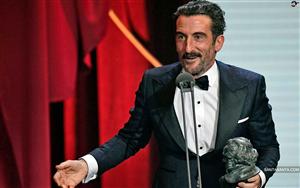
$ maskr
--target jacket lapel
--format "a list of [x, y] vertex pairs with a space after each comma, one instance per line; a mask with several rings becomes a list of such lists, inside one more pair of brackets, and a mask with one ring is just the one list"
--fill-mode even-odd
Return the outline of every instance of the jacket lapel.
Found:
[[229, 66], [224, 64], [220, 62], [217, 62], [220, 74], [219, 94], [219, 112], [216, 142], [215, 149], [222, 149], [236, 127], [247, 95], [247, 84], [241, 80], [239, 76], [237, 76], [235, 72]]
[[162, 126], [165, 126], [166, 129], [174, 140], [178, 145], [178, 146], [184, 150], [185, 150], [185, 141], [181, 131], [180, 127], [175, 111], [173, 103], [175, 92], [176, 87], [175, 80], [177, 76], [180, 72], [182, 68], [180, 64], [178, 62], [175, 67], [170, 71], [161, 77], [158, 77], [153, 80], [153, 86], [154, 91], [160, 91], [154, 93], [158, 93], [157, 94], [155, 98], [157, 98], [157, 108], [155, 109], [156, 113], [159, 117], [162, 123]]
[[[243, 82], [229, 66], [218, 61], [217, 62], [220, 74], [219, 94], [219, 112], [217, 130], [216, 142], [215, 149], [222, 149], [231, 135], [236, 126], [241, 114], [244, 102], [246, 98], [247, 94], [247, 83]], [[185, 142], [174, 108], [173, 103], [176, 85], [175, 84], [175, 80], [177, 76], [180, 72], [182, 68], [179, 62], [173, 69], [161, 77], [154, 78], [153, 82], [153, 88], [157, 93], [156, 99], [158, 99], [155, 110], [161, 121], [163, 126], [165, 126], [167, 130], [171, 136], [179, 146], [183, 150], [185, 150]]]

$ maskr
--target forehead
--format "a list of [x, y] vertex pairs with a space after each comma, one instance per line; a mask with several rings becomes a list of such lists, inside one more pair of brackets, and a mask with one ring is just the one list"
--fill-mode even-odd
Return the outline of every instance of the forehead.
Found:
[[185, 16], [182, 15], [178, 17], [176, 21], [176, 31], [185, 32], [207, 32], [211, 31], [211, 29], [212, 21], [210, 17], [205, 15], [201, 15]]

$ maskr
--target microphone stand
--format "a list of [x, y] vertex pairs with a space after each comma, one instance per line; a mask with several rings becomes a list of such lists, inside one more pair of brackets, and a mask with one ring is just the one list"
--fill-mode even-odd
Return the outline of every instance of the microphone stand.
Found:
[[186, 125], [185, 112], [185, 107], [184, 96], [184, 92], [188, 92], [191, 91], [191, 87], [185, 87], [185, 83], [184, 82], [180, 82], [179, 84], [181, 93], [182, 106], [183, 120], [184, 131], [185, 139], [185, 147], [186, 155], [187, 167], [188, 183], [188, 188], [192, 188], [191, 185], [191, 176], [190, 171], [189, 154], [188, 148], [187, 131]]
[[198, 176], [198, 180], [197, 187], [202, 187], [201, 176], [200, 160], [199, 155], [198, 138], [196, 124], [195, 106], [194, 97], [194, 81], [189, 81], [187, 87], [187, 82], [179, 82], [179, 85], [181, 93], [182, 107], [183, 119], [183, 123], [185, 138], [185, 144], [187, 167], [188, 182], [189, 188], [191, 188], [191, 176], [189, 158], [188, 143], [187, 134], [186, 121], [185, 114], [185, 110], [184, 93], [187, 92], [191, 92], [192, 104], [193, 118], [195, 137], [196, 152], [197, 158], [197, 164]]

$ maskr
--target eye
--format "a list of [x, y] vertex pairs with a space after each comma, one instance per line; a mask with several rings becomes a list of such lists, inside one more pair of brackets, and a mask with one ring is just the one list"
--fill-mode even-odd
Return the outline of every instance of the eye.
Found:
[[204, 35], [200, 33], [196, 33], [198, 34], [194, 34], [193, 37], [196, 41], [200, 41], [204, 39], [205, 39], [205, 35]]
[[182, 34], [181, 33], [177, 33], [176, 36], [176, 40], [184, 41], [186, 37]]

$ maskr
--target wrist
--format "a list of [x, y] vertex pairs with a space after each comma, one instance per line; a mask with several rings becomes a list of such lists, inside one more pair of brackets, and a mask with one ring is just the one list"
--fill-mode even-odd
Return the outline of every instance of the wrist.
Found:
[[80, 164], [80, 168], [82, 169], [85, 176], [84, 176], [85, 178], [88, 174], [88, 166], [85, 160], [81, 159], [79, 159]]
[[80, 160], [84, 160], [82, 161], [86, 163], [84, 164], [83, 162], [82, 165], [87, 165], [87, 173], [84, 175], [86, 175], [83, 181], [81, 182], [85, 183], [89, 182], [91, 180], [95, 179], [97, 176], [98, 169], [98, 165], [96, 160], [92, 155], [88, 154], [80, 158]]

